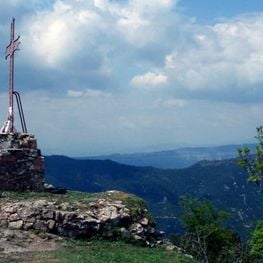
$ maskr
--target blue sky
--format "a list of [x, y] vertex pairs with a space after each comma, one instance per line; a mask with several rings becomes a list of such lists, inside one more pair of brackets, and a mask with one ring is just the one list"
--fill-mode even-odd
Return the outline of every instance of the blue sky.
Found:
[[[29, 131], [34, 133], [44, 154], [64, 154], [75, 156], [122, 152], [144, 151], [168, 149], [183, 146], [196, 146], [219, 145], [252, 141], [255, 134], [255, 127], [262, 124], [263, 96], [263, 2], [239, 0], [228, 1], [162, 0], [89, 0], [30, 0], [26, 1], [18, 0], [0, 1], [0, 48], [2, 56], [0, 60], [0, 118], [3, 122], [7, 115], [8, 64], [4, 59], [5, 47], [8, 43], [10, 22], [14, 15], [16, 19], [16, 33], [21, 35], [21, 49], [16, 55], [16, 88], [22, 95]], [[20, 129], [18, 119], [16, 128]]]
[[182, 12], [183, 12], [187, 15], [192, 17], [196, 17], [199, 22], [212, 23], [221, 19], [230, 18], [242, 14], [246, 13], [250, 13], [261, 12], [263, 9], [263, 1], [259, 0], [220, 0], [216, 1], [206, 0], [181, 0], [178, 5]]

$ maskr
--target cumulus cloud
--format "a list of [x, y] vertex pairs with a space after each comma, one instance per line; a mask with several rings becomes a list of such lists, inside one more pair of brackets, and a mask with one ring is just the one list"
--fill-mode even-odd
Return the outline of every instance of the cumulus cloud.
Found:
[[[234, 96], [225, 92], [231, 87], [236, 93], [240, 89], [245, 99], [256, 99], [261, 92], [263, 63], [263, 49], [259, 43], [263, 36], [262, 13], [246, 16], [241, 16], [208, 26], [201, 26], [186, 18], [181, 17], [176, 8], [177, 1], [167, 0], [144, 1], [132, 0], [123, 2], [103, 0], [85, 1], [68, 0], [66, 1], [54, 0], [51, 8], [38, 10], [24, 22], [24, 32], [25, 52], [34, 58], [33, 63], [49, 68], [64, 75], [65, 74], [73, 79], [91, 81], [91, 87], [95, 83], [99, 83], [95, 88], [100, 89], [104, 87], [113, 88], [123, 86], [123, 82], [129, 83], [134, 87], [157, 87], [168, 85], [183, 97], [221, 97], [232, 100]], [[176, 28], [176, 33], [171, 31]], [[147, 72], [141, 75], [142, 71]]]
[[[85, 144], [86, 149], [105, 149], [105, 144], [111, 152], [129, 145], [144, 145], [179, 140], [206, 142], [206, 138], [212, 142], [216, 135], [226, 138], [228, 132], [237, 136], [233, 129], [250, 132], [246, 126], [254, 127], [261, 118], [263, 94], [263, 47], [261, 43], [263, 38], [263, 13], [242, 15], [209, 25], [199, 24], [194, 20], [181, 14], [176, 0], [90, 0], [31, 0], [27, 1], [13, 0], [1, 3], [0, 18], [0, 44], [3, 52], [9, 40], [9, 25], [11, 17], [15, 15], [17, 19], [17, 34], [21, 35], [21, 50], [16, 57], [16, 84], [25, 96], [25, 108], [33, 121], [32, 128], [41, 138], [45, 138], [47, 130], [55, 134], [54, 141], [48, 143], [50, 150], [55, 142], [58, 148], [70, 154], [70, 147], [75, 147], [76, 152], [83, 142], [74, 137], [81, 132], [80, 138], [88, 135], [90, 141]], [[0, 59], [1, 91], [6, 90], [8, 79], [8, 64]], [[1, 118], [5, 118], [6, 110], [3, 109]], [[224, 127], [220, 132], [216, 132], [215, 128]], [[75, 146], [70, 145], [73, 140], [77, 140]], [[66, 136], [70, 139], [65, 147]], [[245, 137], [240, 132], [239, 138]]]
[[176, 96], [196, 98], [219, 98], [227, 96], [229, 100], [235, 100], [234, 92], [240, 91], [244, 100], [254, 100], [263, 99], [261, 89], [263, 78], [261, 73], [263, 69], [263, 49], [261, 43], [263, 35], [263, 17], [262, 13], [241, 16], [211, 25], [200, 25], [192, 20], [182, 16], [176, 8], [178, 2], [174, 0], [133, 0], [121, 1], [99, 0], [88, 1], [72, 0], [47, 0], [41, 5], [41, 0], [32, 0], [28, 2], [15, 0], [4, 5], [9, 7], [18, 5], [18, 9], [23, 7], [24, 13], [23, 21], [18, 27], [22, 35], [22, 44], [21, 65], [26, 64], [27, 69], [37, 73], [46, 71], [45, 82], [38, 84], [40, 88], [52, 89], [55, 82], [59, 84], [59, 89], [69, 90], [73, 85], [82, 86], [84, 90], [88, 88], [97, 89], [106, 89], [127, 88], [129, 83], [134, 87], [150, 87], [169, 86], [171, 90], [175, 90]]
[[131, 83], [132, 86], [136, 87], [140, 87], [145, 88], [161, 86], [167, 83], [168, 79], [167, 76], [162, 73], [154, 72], [148, 72], [142, 75], [138, 75], [133, 77], [130, 83]]
[[175, 49], [165, 57], [165, 62], [164, 71], [169, 77], [174, 84], [184, 89], [201, 94], [204, 89], [209, 97], [214, 91], [216, 95], [223, 94], [228, 90], [231, 98], [232, 90], [243, 93], [238, 95], [250, 99], [257, 99], [259, 95], [262, 100], [262, 92], [261, 88], [263, 83], [263, 48], [260, 44], [260, 40], [263, 36], [263, 28], [262, 26], [263, 18], [262, 14], [247, 16], [241, 16], [231, 20], [202, 28], [202, 32], [197, 34], [193, 31], [193, 39], [195, 44], [187, 47], [187, 49], [179, 51]]

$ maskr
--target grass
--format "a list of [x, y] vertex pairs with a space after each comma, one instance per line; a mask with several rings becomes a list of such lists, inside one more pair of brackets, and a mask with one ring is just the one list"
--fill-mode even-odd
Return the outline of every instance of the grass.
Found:
[[74, 202], [90, 202], [99, 199], [105, 199], [114, 201], [118, 200], [123, 201], [123, 203], [131, 206], [140, 204], [140, 206], [145, 206], [144, 200], [134, 195], [124, 193], [120, 192], [104, 192], [92, 193], [73, 191], [69, 191], [64, 195], [48, 193], [49, 192], [33, 192], [27, 191], [29, 192], [2, 192], [0, 196], [0, 202], [3, 201], [5, 202], [9, 200], [12, 201], [33, 200], [37, 200], [44, 199], [48, 201]]
[[96, 200], [96, 199], [100, 198], [101, 193], [90, 193], [78, 192], [68, 191], [68, 193], [64, 195], [55, 194], [44, 192], [3, 192], [2, 194], [2, 198], [0, 198], [0, 203], [2, 199], [4, 201], [8, 200], [12, 201], [33, 200], [37, 200], [44, 199], [48, 201], [60, 201], [62, 202], [83, 201], [83, 202]]
[[52, 262], [61, 263], [131, 263], [193, 263], [194, 261], [184, 255], [174, 251], [168, 251], [163, 248], [152, 248], [140, 247], [125, 243], [120, 241], [114, 242], [100, 240], [86, 241], [76, 241], [67, 241], [66, 245], [57, 251], [25, 254], [19, 258], [10, 258], [5, 261], [0, 261], [0, 263], [26, 262], [31, 263], [37, 262], [40, 263]]

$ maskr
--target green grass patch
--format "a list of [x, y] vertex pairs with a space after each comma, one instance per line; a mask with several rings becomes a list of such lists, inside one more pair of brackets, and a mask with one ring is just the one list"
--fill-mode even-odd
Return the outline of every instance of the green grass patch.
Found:
[[12, 201], [33, 200], [37, 200], [44, 199], [50, 201], [56, 201], [60, 200], [66, 202], [76, 201], [81, 202], [87, 202], [99, 199], [105, 199], [114, 201], [119, 200], [124, 202], [124, 203], [132, 205], [141, 203], [145, 206], [144, 201], [136, 196], [120, 192], [104, 192], [92, 193], [73, 191], [69, 191], [65, 194], [61, 195], [62, 194], [54, 194], [46, 192], [30, 192], [32, 191], [24, 192], [5, 192], [0, 193], [0, 202], [9, 200]]
[[[28, 258], [25, 254], [19, 260], [19, 262], [33, 262], [44, 263], [48, 262], [67, 263], [138, 263], [193, 263], [194, 261], [186, 256], [175, 251], [167, 251], [163, 248], [149, 248], [136, 246], [122, 242], [112, 242], [100, 240], [94, 240], [92, 241], [68, 241], [64, 247], [56, 251], [48, 252], [44, 252], [32, 254], [33, 253], [28, 254]], [[0, 263], [9, 262], [15, 262], [13, 261], [0, 261]]]
[[0, 197], [0, 202], [3, 201], [14, 201], [33, 200], [37, 200], [44, 199], [48, 201], [52, 201], [71, 202], [77, 201], [80, 202], [88, 202], [93, 201], [99, 198], [103, 198], [104, 194], [105, 193], [90, 193], [82, 192], [68, 191], [68, 193], [63, 195], [58, 194], [54, 194], [46, 192], [2, 192], [1, 199]]

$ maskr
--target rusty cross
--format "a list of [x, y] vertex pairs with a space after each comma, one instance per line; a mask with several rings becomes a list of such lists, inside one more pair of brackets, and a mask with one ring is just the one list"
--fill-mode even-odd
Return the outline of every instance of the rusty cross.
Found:
[[19, 46], [20, 42], [19, 43], [20, 36], [18, 36], [15, 40], [15, 18], [13, 18], [11, 25], [10, 38], [10, 42], [8, 46], [6, 48], [6, 60], [9, 56], [10, 71], [9, 72], [9, 106], [8, 121], [10, 122], [10, 126], [9, 128], [10, 132], [14, 132], [15, 131], [14, 124], [14, 99], [13, 101], [14, 95], [14, 57], [15, 51], [19, 50]]

